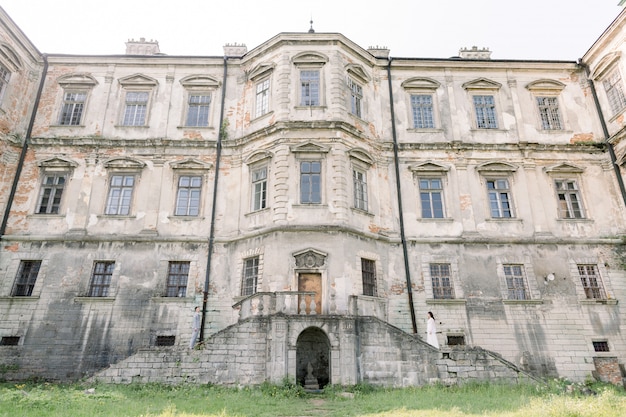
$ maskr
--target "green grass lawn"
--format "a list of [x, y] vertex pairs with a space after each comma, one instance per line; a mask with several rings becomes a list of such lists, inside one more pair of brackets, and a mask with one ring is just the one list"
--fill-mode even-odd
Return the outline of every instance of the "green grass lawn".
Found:
[[599, 384], [592, 385], [593, 394], [584, 393], [585, 385], [571, 385], [564, 381], [556, 381], [545, 385], [528, 385], [514, 386], [485, 384], [448, 387], [432, 386], [404, 389], [385, 389], [362, 385], [351, 387], [331, 387], [318, 394], [306, 393], [300, 388], [288, 383], [279, 386], [267, 384], [258, 387], [237, 389], [203, 385], [168, 386], [158, 384], [138, 385], [87, 385], [81, 384], [63, 385], [47, 383], [0, 384], [0, 417], [227, 417], [334, 416], [339, 417], [356, 416], [379, 417], [387, 416], [402, 417], [448, 416], [457, 417], [475, 416], [490, 417], [586, 417], [626, 417], [626, 393], [623, 388]]

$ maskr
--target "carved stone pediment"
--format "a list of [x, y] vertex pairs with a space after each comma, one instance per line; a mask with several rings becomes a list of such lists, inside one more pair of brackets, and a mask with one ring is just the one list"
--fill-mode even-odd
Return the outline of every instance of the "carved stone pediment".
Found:
[[138, 160], [130, 158], [114, 158], [104, 162], [104, 166], [108, 169], [125, 170], [140, 170], [144, 168], [146, 164]]
[[420, 173], [429, 172], [446, 172], [450, 169], [443, 165], [429, 161], [420, 163], [409, 166], [409, 169], [414, 172]]
[[135, 74], [119, 79], [119, 83], [124, 86], [154, 86], [158, 85], [158, 81], [155, 79], [142, 74]]
[[482, 164], [477, 167], [477, 171], [482, 173], [489, 172], [513, 172], [517, 171], [518, 167], [514, 165], [504, 162], [488, 162], [483, 164]]
[[207, 170], [211, 169], [212, 165], [211, 163], [206, 163], [193, 158], [189, 158], [184, 160], [178, 161], [171, 163], [172, 169], [179, 170]]
[[180, 82], [185, 88], [192, 89], [214, 89], [220, 87], [220, 82], [214, 78], [209, 76], [201, 75], [191, 75], [181, 79]]
[[296, 153], [328, 153], [329, 149], [326, 147], [317, 144], [313, 142], [306, 142], [306, 143], [299, 145], [291, 147], [291, 152]]
[[49, 168], [56, 169], [54, 168], [62, 169], [66, 169], [75, 168], [79, 165], [72, 160], [56, 157], [48, 159], [38, 162], [38, 166], [44, 168]]
[[324, 266], [327, 254], [321, 252], [314, 249], [306, 249], [306, 250], [299, 252], [293, 254], [296, 264], [296, 268], [320, 268]]
[[499, 90], [503, 84], [484, 78], [479, 78], [465, 83], [461, 86], [466, 90]]
[[317, 65], [321, 66], [328, 62], [328, 57], [322, 54], [314, 52], [310, 52], [306, 51], [298, 54], [292, 58], [292, 62], [296, 65], [307, 65], [305, 64], [313, 65]]
[[585, 169], [572, 164], [566, 163], [562, 163], [548, 167], [546, 167], [545, 170], [548, 173], [554, 174], [565, 173], [582, 173]]

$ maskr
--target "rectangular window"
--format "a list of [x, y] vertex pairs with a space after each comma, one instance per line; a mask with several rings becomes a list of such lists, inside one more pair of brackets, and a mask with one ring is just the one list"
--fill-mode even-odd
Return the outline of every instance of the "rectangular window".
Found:
[[444, 218], [443, 201], [443, 186], [441, 178], [419, 178], [420, 197], [422, 218]]
[[80, 125], [83, 112], [86, 100], [87, 94], [86, 92], [66, 92], [64, 95], [63, 104], [59, 124], [62, 125]]
[[536, 97], [537, 102], [542, 125], [542, 129], [547, 130], [561, 130], [562, 127], [557, 97]]
[[489, 96], [481, 95], [474, 95], [473, 100], [475, 109], [477, 128], [482, 129], [497, 129], [497, 122], [494, 96], [488, 95]]
[[190, 264], [189, 262], [169, 262], [166, 293], [166, 297], [185, 297], [187, 287]]
[[2, 65], [0, 65], [0, 102], [1, 102], [8, 86], [11, 74], [9, 70]]
[[363, 96], [362, 87], [351, 79], [349, 77], [348, 82], [348, 86], [350, 90], [351, 104], [351, 113], [358, 117], [362, 117], [362, 104]]
[[444, 263], [432, 263], [430, 266], [430, 270], [432, 285], [434, 299], [454, 299], [454, 291], [452, 285], [450, 264]]
[[354, 169], [353, 172], [354, 201], [354, 207], [363, 210], [368, 211], [367, 179], [366, 172]]
[[256, 96], [255, 117], [259, 117], [269, 112], [269, 98], [270, 80], [266, 79], [256, 85]]
[[626, 99], [619, 70], [615, 70], [603, 81], [603, 85], [613, 114], [619, 113], [626, 105]]
[[36, 212], [38, 214], [58, 214], [59, 212], [60, 204], [66, 181], [67, 173], [50, 173], [43, 176]]
[[244, 260], [244, 266], [242, 282], [242, 296], [248, 296], [256, 293], [257, 291], [258, 274], [259, 264], [259, 257], [252, 257]]
[[303, 70], [300, 72], [301, 94], [301, 106], [320, 106], [320, 70]]
[[527, 291], [523, 265], [503, 265], [503, 267], [508, 293], [508, 299], [513, 300], [524, 300], [528, 299], [527, 295]]
[[89, 291], [89, 297], [108, 297], [112, 276], [116, 262], [111, 261], [95, 261]]
[[19, 336], [3, 336], [0, 340], [0, 346], [18, 346], [20, 338]]
[[174, 346], [175, 344], [176, 337], [172, 335], [158, 335], [160, 336], [156, 336], [155, 345], [155, 346], [160, 347], [170, 346]]
[[262, 167], [252, 171], [252, 200], [253, 204], [252, 210], [255, 211], [265, 209], [267, 206], [267, 167]]
[[610, 351], [609, 346], [607, 341], [594, 341], [592, 342], [595, 353], [596, 352], [608, 352]]
[[493, 218], [509, 218], [513, 217], [510, 195], [509, 183], [507, 179], [500, 178], [500, 179], [487, 180], [487, 185], [490, 208], [491, 216]]
[[21, 261], [20, 264], [12, 292], [12, 296], [31, 296], [34, 288], [35, 284], [41, 265], [41, 261], [37, 260], [29, 260], [27, 261]]
[[367, 259], [361, 258], [362, 281], [363, 287], [363, 295], [370, 296], [377, 296], [376, 281], [375, 261]]
[[606, 294], [601, 280], [599, 275], [597, 266], [593, 264], [586, 265], [577, 265], [578, 271], [584, 291], [588, 299], [606, 299]]
[[576, 182], [572, 180], [555, 180], [555, 186], [557, 191], [558, 201], [558, 207], [559, 217], [565, 219], [577, 219], [584, 218], [584, 214], [579, 193]]
[[175, 213], [178, 216], [199, 216], [200, 201], [202, 184], [202, 176], [192, 176], [184, 175], [179, 177]]
[[413, 127], [417, 129], [434, 128], [433, 105], [432, 95], [411, 95], [411, 107], [413, 119]]
[[189, 127], [207, 127], [209, 124], [209, 113], [211, 101], [211, 94], [190, 94], [188, 100], [188, 106], [186, 123], [185, 125]]
[[303, 161], [301, 164], [300, 174], [301, 196], [301, 203], [317, 204], [321, 204], [321, 162], [317, 161]]
[[111, 179], [105, 214], [110, 215], [129, 215], [130, 211], [131, 199], [134, 186], [134, 175], [112, 175]]
[[124, 126], [146, 126], [147, 109], [149, 96], [149, 92], [141, 91], [127, 91], [125, 99], [125, 107], [122, 124]]

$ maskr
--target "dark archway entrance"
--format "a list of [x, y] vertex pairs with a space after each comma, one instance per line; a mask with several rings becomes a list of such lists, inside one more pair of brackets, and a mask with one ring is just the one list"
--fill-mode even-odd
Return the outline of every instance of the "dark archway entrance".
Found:
[[312, 374], [317, 380], [320, 389], [324, 387], [330, 383], [330, 343], [328, 338], [324, 332], [318, 328], [312, 327], [304, 330], [299, 336], [297, 340], [296, 355], [296, 379], [298, 384], [304, 386], [308, 371], [308, 365], [311, 364], [312, 370]]

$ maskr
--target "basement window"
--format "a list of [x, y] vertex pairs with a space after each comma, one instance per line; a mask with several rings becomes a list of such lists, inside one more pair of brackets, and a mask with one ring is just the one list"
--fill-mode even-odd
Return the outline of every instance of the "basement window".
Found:
[[0, 340], [0, 346], [17, 346], [19, 342], [20, 337], [18, 336], [3, 336]]
[[610, 351], [609, 346], [607, 341], [593, 341], [592, 344], [593, 342], [594, 351], [597, 352], [608, 352]]
[[463, 335], [448, 335], [447, 338], [447, 344], [450, 346], [461, 346], [465, 345], [465, 340]]
[[175, 342], [175, 336], [171, 335], [169, 336], [158, 336], [156, 337], [155, 346], [174, 346]]

